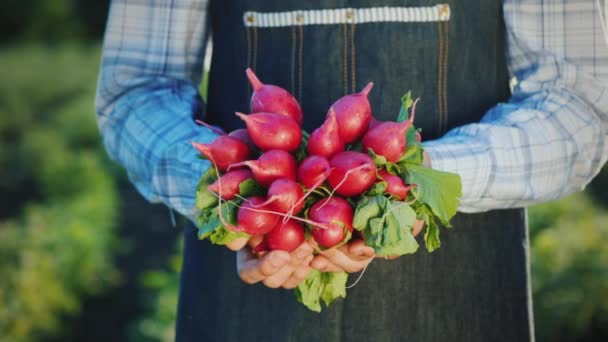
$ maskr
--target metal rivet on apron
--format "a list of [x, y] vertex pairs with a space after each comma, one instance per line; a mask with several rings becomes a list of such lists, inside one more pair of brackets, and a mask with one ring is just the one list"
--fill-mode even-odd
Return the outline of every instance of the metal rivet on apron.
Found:
[[296, 20], [300, 25], [303, 21], [303, 15], [301, 14], [297, 14], [296, 16]]
[[439, 12], [440, 20], [447, 20], [449, 16], [450, 10], [450, 8], [448, 4], [444, 4], [440, 6]]
[[255, 19], [253, 15], [248, 15], [246, 20], [248, 21], [246, 22], [253, 23], [255, 22]]
[[346, 19], [348, 22], [352, 22], [354, 19], [354, 14], [353, 10], [347, 10], [345, 15]]

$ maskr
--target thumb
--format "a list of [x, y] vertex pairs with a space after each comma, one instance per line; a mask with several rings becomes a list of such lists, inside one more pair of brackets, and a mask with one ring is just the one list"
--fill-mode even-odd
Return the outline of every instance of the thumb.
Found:
[[366, 246], [364, 241], [362, 240], [354, 240], [354, 241], [350, 243], [348, 249], [348, 253], [354, 255], [359, 256], [365, 258], [372, 257], [375, 253], [374, 249], [368, 246]]

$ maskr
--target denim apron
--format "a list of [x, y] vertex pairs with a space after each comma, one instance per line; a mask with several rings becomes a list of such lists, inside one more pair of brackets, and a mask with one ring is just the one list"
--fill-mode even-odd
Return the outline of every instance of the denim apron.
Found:
[[[247, 112], [251, 91], [243, 70], [250, 65], [263, 81], [288, 88], [302, 103], [305, 128], [309, 131], [321, 124], [331, 103], [345, 94], [360, 90], [369, 81], [376, 82], [370, 97], [373, 115], [382, 120], [395, 120], [400, 106], [400, 97], [409, 90], [420, 99], [415, 124], [421, 128], [424, 139], [438, 138], [450, 128], [479, 120], [486, 110], [509, 97], [505, 52], [505, 35], [501, 1], [489, 0], [408, 0], [347, 1], [331, 0], [296, 1], [290, 0], [228, 0], [211, 2], [211, 17], [214, 47], [209, 83], [207, 120], [228, 130], [244, 126], [234, 115], [235, 111]], [[442, 248], [428, 254], [422, 247], [417, 254], [390, 261], [378, 259], [372, 262], [359, 283], [348, 291], [347, 299], [337, 301], [320, 314], [309, 311], [296, 301], [292, 291], [265, 288], [262, 284], [246, 285], [237, 277], [234, 253], [205, 241], [198, 241], [194, 227], [187, 230], [177, 326], [177, 341], [527, 341], [532, 339], [526, 218], [524, 209], [492, 211], [480, 214], [458, 214], [453, 220], [453, 230], [442, 230]]]

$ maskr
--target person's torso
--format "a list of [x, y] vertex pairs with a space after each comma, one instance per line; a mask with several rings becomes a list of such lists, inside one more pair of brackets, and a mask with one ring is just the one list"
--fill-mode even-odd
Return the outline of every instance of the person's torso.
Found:
[[233, 112], [248, 112], [251, 92], [244, 71], [247, 66], [253, 68], [263, 82], [278, 85], [291, 91], [302, 104], [306, 129], [310, 131], [321, 124], [330, 105], [344, 94], [359, 91], [370, 81], [376, 83], [370, 97], [373, 115], [381, 120], [394, 120], [399, 110], [401, 96], [411, 89], [412, 96], [421, 98], [417, 111], [416, 125], [423, 129], [423, 139], [435, 139], [452, 127], [479, 120], [486, 110], [509, 97], [508, 82], [509, 78], [505, 58], [505, 36], [501, 1], [470, 1], [426, 0], [404, 1], [389, 0], [367, 1], [337, 1], [232, 0], [211, 2], [211, 13], [214, 48], [209, 83], [207, 119], [229, 130], [243, 125]]

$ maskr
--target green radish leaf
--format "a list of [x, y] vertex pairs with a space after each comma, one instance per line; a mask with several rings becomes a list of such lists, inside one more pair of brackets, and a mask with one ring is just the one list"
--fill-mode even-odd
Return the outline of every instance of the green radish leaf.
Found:
[[222, 225], [217, 229], [209, 236], [209, 240], [214, 244], [219, 245], [224, 245], [229, 243], [233, 241], [238, 238], [248, 238], [251, 236], [244, 232], [237, 232], [231, 231]]
[[409, 111], [413, 104], [413, 100], [411, 96], [411, 91], [408, 91], [408, 93], [404, 94], [401, 99], [402, 104], [401, 107], [398, 117], [396, 121], [398, 122], [402, 122], [409, 119], [410, 114]]
[[401, 169], [399, 165], [392, 162], [388, 162], [387, 160], [385, 167], [385, 168], [389, 173], [394, 175], [398, 175], [401, 173]]
[[365, 195], [370, 196], [379, 196], [384, 194], [386, 190], [387, 186], [387, 182], [383, 181], [377, 181], [365, 194]]
[[400, 227], [408, 228], [411, 230], [416, 220], [416, 213], [409, 204], [401, 201], [390, 201], [390, 205], [391, 207], [390, 211], [394, 216], [397, 220]]
[[419, 130], [415, 128], [413, 124], [406, 130], [405, 136], [406, 138], [406, 146], [408, 147], [420, 145], [420, 142], [418, 142], [417, 133]]
[[407, 166], [405, 171], [406, 175], [406, 182], [409, 184], [415, 184], [416, 186], [413, 190], [417, 193], [420, 200], [429, 206], [435, 216], [445, 225], [449, 225], [449, 220], [456, 214], [460, 198], [462, 194], [461, 183], [459, 175], [412, 164]]
[[210, 208], [217, 204], [217, 199], [216, 195], [211, 192], [206, 188], [218, 179], [215, 167], [211, 166], [207, 170], [200, 179], [196, 189], [196, 193], [195, 204], [196, 208], [202, 210]]
[[369, 227], [369, 223], [372, 218], [380, 217], [384, 211], [384, 202], [387, 199], [382, 196], [378, 196], [372, 197], [364, 196], [358, 203], [356, 207], [353, 219], [353, 227], [358, 230], [362, 231]]
[[306, 280], [298, 285], [294, 291], [297, 301], [301, 303], [314, 312], [321, 312], [322, 307], [320, 302], [323, 301], [326, 305], [330, 305], [335, 299], [346, 297], [346, 283], [348, 278], [348, 274], [344, 272], [337, 273], [325, 272], [324, 273], [313, 269], [310, 273]]
[[243, 197], [258, 196], [263, 196], [265, 192], [263, 187], [259, 185], [256, 181], [251, 178], [249, 178], [239, 184], [239, 195]]
[[369, 156], [371, 157], [374, 163], [377, 168], [383, 168], [387, 163], [387, 161], [385, 157], [380, 155], [374, 154], [376, 153], [372, 150], [374, 149], [369, 148], [368, 151]]
[[402, 168], [406, 169], [408, 165], [412, 164], [417, 165], [421, 165], [423, 161], [423, 147], [419, 144], [409, 145], [408, 143], [408, 147], [406, 151], [403, 155], [398, 162], [398, 164], [403, 166]]
[[304, 305], [312, 311], [319, 313], [321, 312], [321, 298], [323, 290], [323, 286], [322, 281], [321, 272], [315, 269], [313, 269], [309, 274], [309, 276], [294, 289], [295, 296], [297, 301]]
[[325, 304], [325, 305], [329, 306], [335, 299], [342, 298], [346, 298], [346, 285], [348, 277], [348, 273], [344, 272], [326, 272], [321, 274], [322, 278], [323, 289], [321, 294], [321, 298]]
[[424, 237], [425, 245], [428, 252], [432, 252], [441, 246], [440, 236], [440, 232], [439, 228], [434, 219], [431, 218], [428, 222], [425, 222], [426, 226]]
[[304, 130], [302, 130], [302, 139], [300, 144], [298, 148], [295, 152], [294, 154], [297, 161], [299, 163], [307, 157], [308, 155], [307, 151], [308, 141], [310, 137], [310, 134]]
[[201, 213], [198, 218], [198, 237], [200, 241], [206, 238], [210, 235], [222, 225], [221, 221], [218, 214], [218, 208], [216, 207], [210, 210], [207, 210]]
[[419, 246], [411, 232], [411, 226], [407, 227], [401, 227], [395, 215], [391, 212], [383, 218], [375, 218], [370, 220], [370, 229], [363, 231], [366, 243], [374, 249], [377, 256], [397, 256], [415, 253]]

